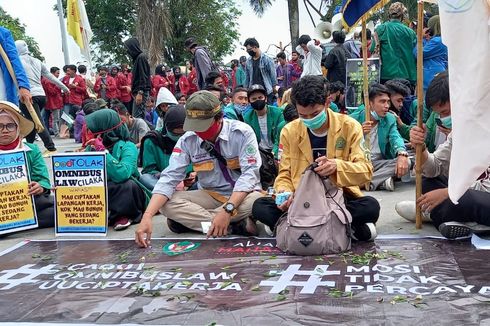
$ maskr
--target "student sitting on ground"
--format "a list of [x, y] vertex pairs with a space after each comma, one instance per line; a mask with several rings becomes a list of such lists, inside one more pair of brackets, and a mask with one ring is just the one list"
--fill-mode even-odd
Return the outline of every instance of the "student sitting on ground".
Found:
[[250, 105], [249, 105], [247, 93], [247, 89], [241, 87], [237, 87], [232, 94], [232, 102], [224, 108], [224, 118], [229, 119], [238, 120], [243, 122], [243, 115], [251, 109]]
[[369, 186], [369, 190], [373, 191], [381, 187], [386, 190], [390, 191], [394, 191], [394, 177], [402, 177], [409, 172], [410, 162], [403, 139], [397, 129], [395, 116], [389, 112], [390, 102], [390, 92], [388, 88], [380, 84], [376, 83], [370, 86], [369, 95], [369, 99], [371, 115], [370, 121], [365, 121], [365, 107], [363, 106], [350, 115], [353, 118], [362, 124], [364, 135], [369, 135], [370, 143], [371, 159], [374, 170], [374, 174]]
[[252, 85], [247, 94], [250, 105], [253, 109], [244, 114], [244, 122], [251, 126], [255, 133], [260, 148], [266, 151], [271, 151], [277, 159], [281, 131], [285, 124], [282, 110], [274, 106], [267, 105], [267, 96], [265, 88], [260, 85]]
[[[223, 119], [219, 101], [216, 96], [207, 91], [200, 91], [191, 95], [186, 105], [186, 117], [183, 130], [188, 131], [179, 140], [171, 156], [169, 165], [161, 174], [160, 179], [154, 188], [152, 197], [141, 224], [136, 231], [136, 241], [139, 246], [146, 247], [150, 244], [153, 216], [160, 211], [166, 216], [169, 229], [176, 233], [193, 231], [203, 232], [206, 228], [206, 223], [212, 222], [206, 235], [216, 237], [224, 236], [230, 233], [244, 235], [258, 235], [256, 225], [250, 217], [253, 201], [262, 196], [260, 189], [259, 169], [261, 165], [261, 159], [256, 138], [252, 129], [244, 123], [235, 120]], [[175, 191], [176, 186], [185, 178], [187, 169], [191, 162], [197, 174], [200, 190], [190, 191]]]
[[[185, 108], [181, 105], [177, 105], [170, 107], [167, 111], [163, 129], [148, 132], [143, 138], [140, 149], [139, 162], [142, 167], [142, 174], [139, 181], [149, 189], [152, 190], [159, 179], [161, 172], [169, 166], [170, 157], [177, 142], [184, 133], [183, 127], [185, 118]], [[187, 171], [188, 175], [183, 184], [187, 187], [191, 186], [195, 181], [195, 173], [191, 173], [193, 167], [189, 167]]]
[[128, 111], [125, 105], [121, 101], [112, 107], [116, 109], [121, 119], [126, 125], [129, 131], [131, 141], [135, 143], [137, 148], [140, 148], [142, 138], [150, 131], [150, 129], [144, 119], [138, 118], [134, 118]]
[[[468, 236], [472, 233], [490, 232], [490, 166], [486, 171], [482, 171], [481, 175], [459, 200], [457, 205], [453, 204], [449, 198], [448, 191], [448, 180], [452, 146], [452, 135], [449, 134], [447, 141], [443, 144], [431, 155], [425, 148], [422, 157], [423, 178], [422, 183], [422, 194], [417, 203], [423, 212], [423, 220], [432, 222], [444, 237], [452, 239], [458, 237]], [[415, 221], [416, 204], [412, 201], [404, 201], [397, 204], [395, 208], [399, 215], [410, 221]], [[427, 129], [414, 126], [410, 132], [410, 140], [413, 145], [425, 145], [425, 140], [427, 136]]]
[[23, 117], [19, 109], [15, 104], [4, 101], [0, 101], [0, 152], [10, 150], [22, 149], [26, 152], [30, 181], [28, 194], [34, 196], [35, 207], [38, 220], [39, 228], [54, 227], [54, 198], [50, 194], [51, 185], [48, 172], [47, 167], [38, 146], [34, 144], [23, 142], [24, 137], [31, 133], [34, 128], [34, 123]]
[[89, 142], [88, 151], [103, 151], [107, 150], [106, 159], [109, 214], [109, 225], [114, 225], [114, 230], [123, 230], [133, 223], [139, 223], [147, 203], [147, 196], [144, 191], [149, 191], [138, 181], [139, 175], [137, 168], [137, 163], [138, 151], [134, 143], [131, 141], [129, 132], [126, 126], [117, 113], [111, 109], [101, 109], [87, 116], [86, 119], [87, 128], [97, 137]]
[[343, 189], [347, 208], [352, 216], [353, 238], [360, 240], [372, 240], [377, 236], [375, 224], [379, 216], [380, 207], [378, 201], [372, 197], [364, 196], [358, 187], [369, 181], [372, 175], [372, 169], [367, 151], [363, 145], [363, 136], [361, 126], [354, 120], [348, 116], [335, 113], [325, 106], [326, 99], [324, 88], [323, 76], [306, 76], [293, 83], [292, 94], [292, 99], [298, 111], [300, 118], [286, 125], [282, 131], [280, 144], [283, 151], [280, 159], [279, 174], [275, 181], [274, 187], [277, 193], [288, 192], [293, 193], [283, 205], [277, 206], [273, 198], [267, 197], [258, 199], [253, 206], [253, 217], [273, 229], [279, 219], [288, 209], [294, 199], [294, 193], [300, 183], [301, 177], [306, 168], [316, 161], [320, 166], [314, 170], [321, 176], [330, 179], [332, 183]]
[[157, 98], [155, 105], [158, 116], [157, 122], [154, 129], [163, 129], [163, 123], [166, 113], [171, 105], [175, 105], [178, 104], [177, 100], [167, 87], [161, 87], [158, 93]]

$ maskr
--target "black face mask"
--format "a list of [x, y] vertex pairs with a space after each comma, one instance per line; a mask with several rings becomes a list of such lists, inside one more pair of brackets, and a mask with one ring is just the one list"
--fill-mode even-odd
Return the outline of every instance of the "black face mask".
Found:
[[253, 102], [250, 103], [252, 108], [255, 110], [260, 110], [264, 109], [266, 105], [266, 101], [264, 100], [255, 100], [257, 101]]
[[254, 57], [256, 53], [255, 52], [254, 50], [248, 50], [247, 53], [252, 57]]

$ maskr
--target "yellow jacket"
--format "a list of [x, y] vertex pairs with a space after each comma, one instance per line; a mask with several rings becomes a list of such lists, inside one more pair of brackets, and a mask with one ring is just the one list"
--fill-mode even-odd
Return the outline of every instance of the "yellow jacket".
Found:
[[[364, 196], [358, 186], [371, 181], [373, 170], [369, 153], [364, 144], [364, 139], [361, 124], [346, 115], [339, 114], [327, 109], [328, 121], [329, 126], [327, 138], [327, 158], [336, 160], [337, 166], [337, 173], [329, 177], [338, 187], [342, 187], [345, 192], [355, 197]], [[289, 123], [283, 128], [280, 139], [279, 153], [280, 157], [279, 174], [275, 181], [275, 190], [293, 192], [298, 187], [302, 175], [305, 170], [313, 161], [313, 155], [307, 129], [300, 118]]]

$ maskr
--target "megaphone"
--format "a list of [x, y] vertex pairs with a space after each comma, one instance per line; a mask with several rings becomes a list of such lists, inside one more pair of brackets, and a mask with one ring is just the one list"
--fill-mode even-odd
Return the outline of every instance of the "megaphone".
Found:
[[327, 43], [331, 41], [333, 37], [332, 36], [333, 32], [342, 30], [343, 26], [342, 25], [342, 13], [337, 13], [339, 14], [334, 15], [331, 22], [323, 22], [319, 23], [315, 29], [315, 33], [319, 40], [324, 43]]

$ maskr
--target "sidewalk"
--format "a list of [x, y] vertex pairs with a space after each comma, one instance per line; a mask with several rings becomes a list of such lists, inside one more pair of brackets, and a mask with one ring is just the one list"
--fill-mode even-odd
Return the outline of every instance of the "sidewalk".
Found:
[[[397, 183], [395, 192], [378, 191], [376, 192], [366, 192], [365, 194], [375, 197], [380, 203], [381, 207], [381, 215], [377, 224], [378, 235], [400, 235], [423, 236], [440, 236], [440, 234], [431, 224], [424, 224], [422, 230], [416, 230], [414, 224], [406, 221], [397, 215], [394, 208], [396, 203], [403, 200], [415, 200], [415, 187], [414, 183]], [[55, 238], [53, 229], [43, 229], [39, 230], [31, 230], [9, 235], [3, 236], [0, 241], [0, 252], [26, 239], [38, 239], [42, 240]], [[168, 237], [178, 238], [195, 237], [205, 237], [197, 233], [191, 234], [175, 234], [169, 231], [167, 227], [165, 217], [161, 215], [156, 215], [153, 220], [153, 232], [152, 236], [155, 238]], [[107, 237], [111, 239], [132, 239], [137, 226], [136, 224], [123, 231], [114, 231], [110, 227]], [[71, 139], [54, 139], [59, 152], [73, 151], [80, 146]], [[47, 164], [51, 175], [51, 159], [45, 159]], [[36, 142], [42, 151], [46, 150], [41, 142]], [[262, 226], [260, 226], [261, 233], [260, 236], [266, 236]], [[93, 237], [97, 240], [101, 237]]]

